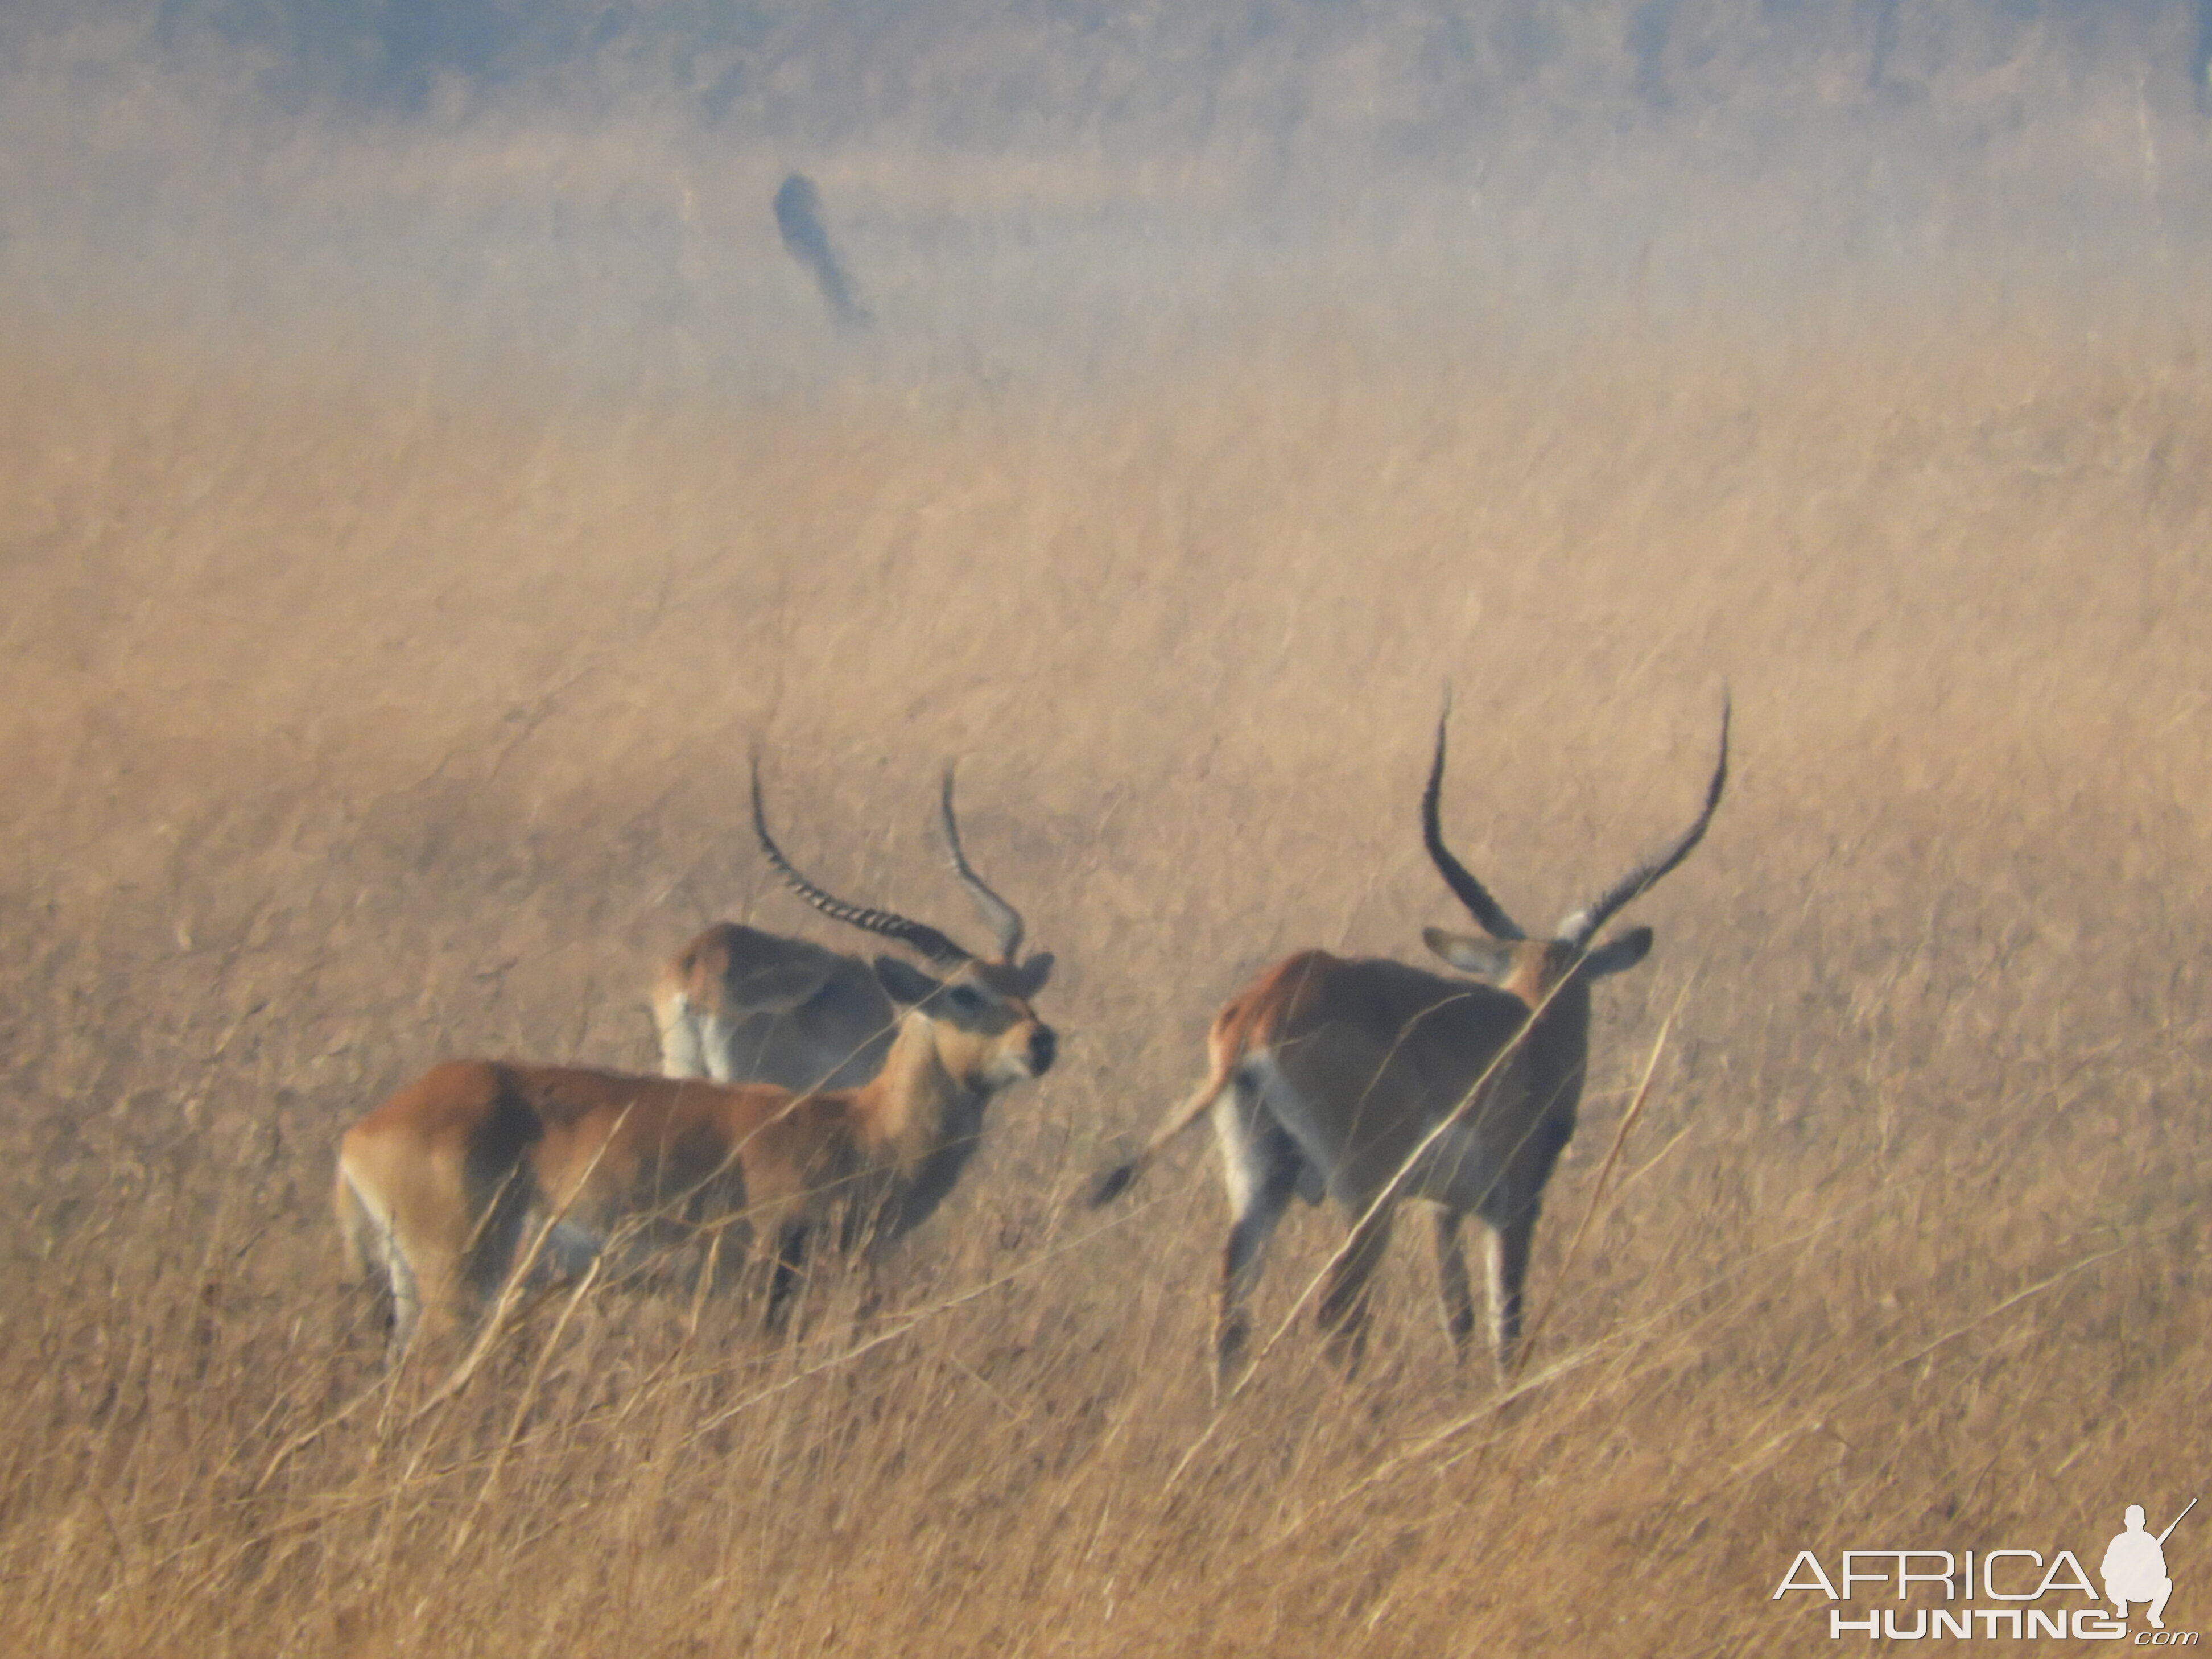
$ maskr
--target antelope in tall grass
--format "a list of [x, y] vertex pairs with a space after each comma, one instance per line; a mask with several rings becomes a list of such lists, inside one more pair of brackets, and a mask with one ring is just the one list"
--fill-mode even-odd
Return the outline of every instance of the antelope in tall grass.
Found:
[[[437, 1066], [354, 1124], [342, 1137], [334, 1205], [354, 1274], [380, 1273], [392, 1297], [395, 1352], [422, 1328], [441, 1333], [464, 1308], [537, 1265], [574, 1275], [614, 1243], [708, 1236], [705, 1273], [710, 1281], [726, 1231], [770, 1260], [766, 1324], [779, 1329], [813, 1234], [841, 1213], [842, 1245], [873, 1253], [925, 1220], [951, 1188], [977, 1146], [989, 1103], [1001, 1091], [1051, 1068], [1057, 1038], [1030, 1006], [1051, 970], [1048, 956], [1020, 965], [976, 958], [940, 933], [893, 913], [846, 905], [809, 882], [786, 860], [767, 831], [755, 771], [756, 827], [769, 860], [789, 884], [828, 913], [922, 951], [945, 972], [942, 979], [889, 956], [872, 964], [882, 995], [900, 1012], [882, 1069], [861, 1086], [803, 1092], [770, 1084], [624, 1075], [575, 1068], [466, 1059]], [[1000, 942], [1010, 957], [1022, 928], [1009, 906]]]
[[1468, 978], [1449, 978], [1387, 959], [1346, 960], [1320, 951], [1300, 951], [1267, 969], [1223, 1007], [1210, 1030], [1211, 1071], [1196, 1091], [1169, 1114], [1137, 1156], [1106, 1174], [1091, 1195], [1094, 1206], [1109, 1202], [1198, 1116], [1211, 1112], [1233, 1218], [1220, 1272], [1215, 1340], [1216, 1388], [1231, 1381], [1249, 1333], [1244, 1302], [1258, 1277], [1267, 1242], [1295, 1194], [1316, 1202], [1325, 1190], [1352, 1219], [1352, 1235], [1332, 1263], [1316, 1311], [1334, 1353], [1351, 1370], [1363, 1352], [1369, 1278], [1385, 1251], [1400, 1200], [1425, 1200], [1433, 1208], [1432, 1241], [1445, 1326], [1463, 1359], [1476, 1323], [1459, 1230], [1469, 1214], [1487, 1228], [1492, 1347], [1501, 1376], [1510, 1372], [1521, 1336], [1524, 1280], [1544, 1188], [1573, 1130], [1586, 1067], [1592, 981], [1635, 967], [1651, 949], [1652, 930], [1634, 927], [1593, 947], [1594, 937], [1618, 913], [1681, 863], [1705, 836], [1727, 782], [1729, 716], [1724, 702], [1717, 760], [1696, 821], [1669, 847], [1561, 921], [1549, 939], [1530, 939], [1444, 845], [1438, 815], [1449, 705], [1441, 720], [1420, 811], [1425, 846], [1443, 879], [1481, 927], [1477, 933], [1425, 929], [1427, 947]]
[[[652, 1002], [665, 1076], [710, 1078], [722, 1083], [766, 1082], [794, 1091], [855, 1088], [880, 1071], [898, 1027], [898, 1009], [866, 959], [726, 921], [704, 930], [657, 975]], [[835, 920], [894, 939], [984, 992], [1043, 983], [1052, 963], [1047, 954], [1015, 967], [1025, 929], [1021, 914], [983, 882], [964, 857], [955, 811], [953, 769], [946, 768], [939, 798], [939, 827], [954, 871], [996, 936], [996, 957], [975, 957], [936, 930], [883, 911], [843, 904], [798, 876], [767, 831], [756, 766], [752, 790], [752, 824], [768, 862], [799, 897]]]

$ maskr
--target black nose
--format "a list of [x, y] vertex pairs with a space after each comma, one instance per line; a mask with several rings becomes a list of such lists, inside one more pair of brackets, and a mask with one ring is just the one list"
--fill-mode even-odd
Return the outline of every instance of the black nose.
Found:
[[1048, 1070], [1054, 1063], [1056, 1049], [1056, 1035], [1052, 1028], [1039, 1025], [1033, 1030], [1030, 1044], [1030, 1066], [1033, 1075], [1041, 1075]]

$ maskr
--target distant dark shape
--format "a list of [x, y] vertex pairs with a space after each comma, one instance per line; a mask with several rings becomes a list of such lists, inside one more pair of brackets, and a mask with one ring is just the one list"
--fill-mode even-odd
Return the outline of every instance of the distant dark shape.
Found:
[[820, 191], [805, 174], [794, 173], [787, 177], [774, 197], [774, 213], [785, 248], [812, 278], [839, 329], [862, 331], [872, 325], [873, 318], [860, 300], [830, 241], [823, 222]]

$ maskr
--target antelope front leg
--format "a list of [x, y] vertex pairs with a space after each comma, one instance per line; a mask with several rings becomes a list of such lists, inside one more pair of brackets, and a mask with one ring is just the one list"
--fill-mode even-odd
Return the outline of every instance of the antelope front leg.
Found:
[[1493, 1354], [1499, 1377], [1507, 1377], [1516, 1362], [1522, 1335], [1524, 1286], [1536, 1217], [1533, 1210], [1492, 1229], [1488, 1261]]
[[775, 1231], [775, 1261], [770, 1279], [764, 1325], [770, 1335], [781, 1336], [787, 1322], [790, 1301], [804, 1264], [808, 1241], [808, 1225], [803, 1221], [785, 1224]]
[[715, 1289], [720, 1273], [720, 1257], [726, 1233], [726, 1227], [716, 1226], [709, 1230], [702, 1258], [697, 1266], [691, 1301], [684, 1330], [686, 1340], [696, 1337], [708, 1296]]

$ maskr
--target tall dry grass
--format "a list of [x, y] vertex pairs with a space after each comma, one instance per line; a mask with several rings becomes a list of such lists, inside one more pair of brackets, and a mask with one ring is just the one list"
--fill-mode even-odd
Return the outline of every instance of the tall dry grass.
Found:
[[[2171, 1514], [2205, 1458], [2205, 691], [2212, 380], [2187, 340], [2007, 323], [1977, 332], [1868, 325], [1783, 347], [1626, 336], [1551, 352], [1395, 355], [1335, 323], [1241, 345], [1115, 393], [824, 394], [784, 406], [615, 408], [515, 386], [479, 394], [77, 338], [9, 343], [0, 422], [1, 1140], [0, 1622], [15, 1654], [1033, 1652], [1774, 1651], [1826, 1632], [1767, 1595], [1800, 1547], [2093, 1547], [2128, 1501]], [[936, 766], [960, 755], [969, 849], [1064, 964], [1044, 1000], [1069, 1041], [1053, 1075], [1007, 1099], [960, 1194], [896, 1259], [884, 1340], [854, 1348], [849, 1286], [822, 1285], [793, 1344], [771, 1348], [733, 1300], [686, 1337], [681, 1299], [620, 1284], [531, 1310], [460, 1398], [418, 1415], [380, 1395], [370, 1313], [338, 1291], [325, 1195], [337, 1130], [435, 1057], [468, 1052], [644, 1066], [652, 967], [710, 917], [817, 931], [762, 875], [742, 826], [744, 750], [759, 738], [793, 854], [836, 887], [968, 927], [927, 833]], [[1736, 781], [1707, 845], [1638, 909], [1661, 933], [1653, 964], [1604, 988], [1592, 1094], [1539, 1243], [1537, 1387], [1503, 1410], [1487, 1376], [1454, 1375], [1411, 1244], [1389, 1265], [1369, 1370], [1346, 1383], [1297, 1328], [1218, 1419], [1199, 1364], [1223, 1205], [1196, 1143], [1121, 1212], [1073, 1211], [1081, 1180], [1191, 1081], [1209, 1011], [1257, 964], [1297, 945], [1411, 955], [1419, 924], [1454, 919], [1413, 832], [1428, 726], [1447, 677], [1460, 707], [1447, 817], [1462, 854], [1532, 926], [1567, 910], [1692, 811], [1723, 682], [1738, 708]], [[1561, 1256], [1663, 1015], [1680, 1008], [1649, 1107], [1570, 1272]], [[1263, 1328], [1285, 1314], [1337, 1236], [1311, 1216], [1284, 1230], [1261, 1301]], [[2199, 1547], [2176, 1536], [2177, 1626], [2203, 1620]]]

